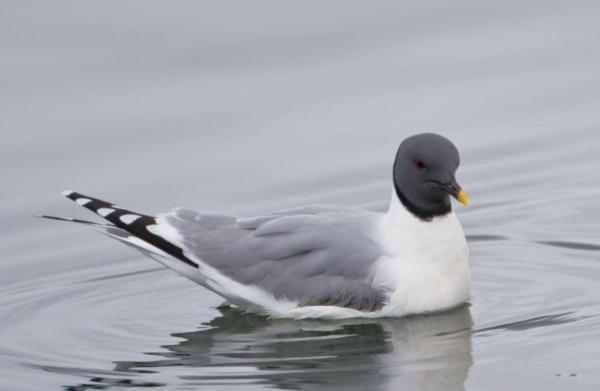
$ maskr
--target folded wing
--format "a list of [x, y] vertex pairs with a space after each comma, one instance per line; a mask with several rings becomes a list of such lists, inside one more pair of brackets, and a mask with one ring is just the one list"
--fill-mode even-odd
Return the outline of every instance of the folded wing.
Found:
[[96, 227], [111, 237], [136, 248], [184, 276], [221, 295], [232, 302], [252, 311], [282, 314], [299, 306], [335, 306], [365, 311], [376, 311], [385, 304], [388, 292], [372, 287], [373, 267], [383, 252], [373, 239], [377, 218], [375, 213], [353, 208], [321, 205], [290, 209], [254, 218], [236, 218], [232, 216], [200, 214], [191, 210], [179, 209], [155, 217], [131, 211], [102, 200], [72, 191], [65, 191], [64, 195], [107, 220], [111, 224], [101, 224], [81, 220], [47, 216], [42, 217], [87, 224]]
[[381, 255], [381, 249], [372, 238], [376, 217], [374, 213], [356, 209], [330, 206], [313, 206], [305, 208], [291, 209], [260, 217], [239, 219], [220, 215], [204, 215], [185, 209], [178, 209], [168, 214], [158, 216], [159, 225], [163, 224], [174, 228], [177, 233], [176, 244], [182, 247], [191, 259], [207, 264], [230, 278], [243, 284], [257, 286], [279, 298], [298, 302], [300, 306], [331, 305], [357, 309], [363, 311], [375, 311], [385, 304], [386, 293], [372, 287], [372, 266]]

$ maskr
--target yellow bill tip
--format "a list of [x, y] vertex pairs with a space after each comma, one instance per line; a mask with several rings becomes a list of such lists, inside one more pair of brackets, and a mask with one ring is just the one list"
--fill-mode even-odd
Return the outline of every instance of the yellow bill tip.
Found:
[[469, 199], [465, 191], [461, 189], [456, 198], [457, 198], [458, 201], [466, 207], [467, 205], [468, 207]]

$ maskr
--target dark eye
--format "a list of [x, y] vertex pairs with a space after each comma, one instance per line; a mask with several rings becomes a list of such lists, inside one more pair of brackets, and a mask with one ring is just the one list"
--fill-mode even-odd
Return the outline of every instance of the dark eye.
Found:
[[423, 170], [427, 167], [425, 163], [421, 160], [418, 159], [414, 161], [415, 166], [420, 170]]

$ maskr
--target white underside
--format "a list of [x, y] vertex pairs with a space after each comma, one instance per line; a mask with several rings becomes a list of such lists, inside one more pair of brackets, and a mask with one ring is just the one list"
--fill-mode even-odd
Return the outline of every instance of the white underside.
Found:
[[462, 227], [454, 212], [447, 215], [435, 218], [431, 221], [423, 221], [415, 217], [405, 209], [394, 195], [391, 202], [389, 211], [382, 220], [380, 237], [387, 254], [380, 259], [375, 269], [374, 285], [388, 287], [391, 293], [389, 302], [381, 311], [383, 316], [400, 316], [419, 313], [438, 311], [454, 307], [468, 301], [470, 292], [470, 274], [468, 250]]
[[[276, 318], [323, 318], [336, 319], [362, 317], [370, 318], [383, 317], [395, 317], [442, 310], [454, 307], [467, 301], [469, 297], [470, 281], [467, 246], [461, 226], [454, 213], [426, 222], [416, 219], [400, 203], [395, 196], [392, 200], [388, 213], [382, 215], [378, 232], [373, 233], [374, 239], [381, 243], [386, 253], [377, 262], [372, 271], [373, 285], [384, 287], [389, 294], [389, 301], [380, 311], [366, 312], [335, 306], [298, 306], [297, 302], [278, 299], [260, 287], [242, 284], [224, 275], [195, 257], [191, 253], [184, 251], [185, 255], [199, 265], [198, 269], [191, 267], [147, 243], [136, 238], [116, 238], [141, 248], [153, 254], [153, 258], [191, 280], [224, 297], [228, 302], [249, 312], [257, 313]], [[181, 248], [186, 249], [179, 234], [164, 218], [158, 216], [156, 225], [148, 228], [152, 233], [157, 234]]]

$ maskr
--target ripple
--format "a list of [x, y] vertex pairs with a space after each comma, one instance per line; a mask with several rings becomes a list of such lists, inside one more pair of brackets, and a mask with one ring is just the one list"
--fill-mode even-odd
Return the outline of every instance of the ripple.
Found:
[[574, 313], [562, 313], [560, 314], [554, 314], [535, 317], [507, 323], [474, 330], [473, 333], [484, 333], [484, 332], [501, 330], [510, 331], [518, 331], [527, 330], [535, 328], [553, 326], [577, 321], [585, 317], [580, 317], [570, 316]]
[[571, 249], [579, 250], [596, 251], [600, 251], [600, 245], [588, 243], [577, 242], [555, 241], [538, 241], [537, 243], [564, 248]]

